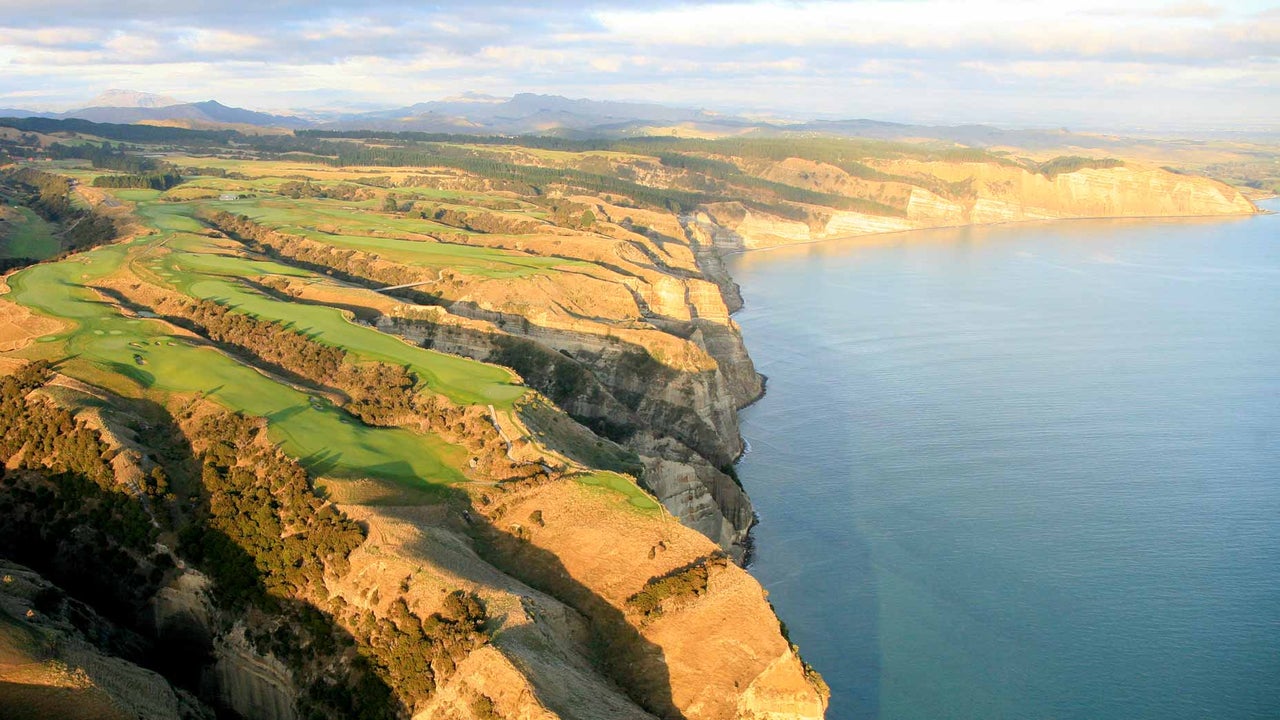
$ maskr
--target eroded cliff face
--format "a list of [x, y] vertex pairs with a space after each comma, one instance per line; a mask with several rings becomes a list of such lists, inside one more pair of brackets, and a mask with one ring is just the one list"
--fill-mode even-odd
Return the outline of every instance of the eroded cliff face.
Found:
[[123, 720], [130, 718], [145, 720], [213, 720], [213, 711], [157, 673], [114, 654], [120, 650], [119, 643], [104, 640], [128, 635], [84, 603], [68, 597], [65, 592], [31, 569], [0, 558], [0, 715], [17, 720], [41, 720], [48, 718]]
[[239, 623], [228, 632], [219, 635], [214, 642], [215, 661], [210, 680], [215, 686], [222, 705], [247, 718], [261, 718], [265, 720], [295, 720], [297, 691], [292, 673], [280, 660], [257, 650], [245, 636], [245, 627]]
[[[761, 384], [733, 327], [696, 328], [685, 342], [711, 360], [706, 369], [679, 370], [644, 360], [632, 347], [595, 334], [528, 330], [521, 338], [538, 343], [513, 350], [502, 345], [508, 334], [488, 323], [460, 319], [438, 308], [399, 305], [376, 321], [379, 328], [441, 351], [522, 367], [513, 358], [517, 351], [528, 354], [532, 364], [574, 376], [574, 391], [554, 397], [561, 408], [636, 454], [643, 464], [642, 482], [680, 522], [705, 534], [741, 560], [747, 535], [754, 520], [753, 509], [744, 491], [721, 469], [734, 461], [741, 450], [736, 410], [759, 395]], [[526, 380], [552, 394], [556, 388], [526, 376]]]
[[[521, 233], [403, 234], [405, 240], [497, 249], [559, 259], [553, 271], [491, 275], [419, 268], [362, 251], [339, 252], [317, 240], [234, 218], [216, 220], [215, 227], [276, 257], [323, 270], [366, 287], [402, 284], [405, 302], [388, 305], [384, 296], [368, 300], [374, 326], [431, 348], [512, 367], [530, 384], [602, 436], [626, 446], [643, 460], [641, 482], [654, 491], [682, 521], [705, 532], [734, 556], [742, 558], [753, 515], [748, 498], [724, 472], [742, 451], [736, 412], [763, 390], [729, 312], [740, 303], [711, 246], [692, 237], [674, 214], [612, 205], [596, 198], [576, 196], [566, 199], [596, 217], [588, 231], [524, 222]], [[304, 299], [316, 290], [297, 282], [281, 290]]]
[[[527, 483], [478, 501], [477, 508], [489, 522], [484, 536], [497, 563], [513, 573], [567, 601], [586, 617], [610, 672], [646, 710], [658, 716], [695, 719], [766, 718], [822, 718], [826, 703], [825, 693], [782, 636], [762, 588], [750, 575], [724, 557], [716, 546], [700, 534], [653, 513], [628, 508], [606, 492], [579, 485]], [[596, 520], [608, 516], [607, 531]]]
[[814, 190], [872, 199], [898, 209], [896, 215], [834, 210], [816, 210], [809, 222], [788, 219], [749, 209], [738, 203], [717, 203], [689, 219], [721, 251], [737, 251], [845, 237], [940, 227], [1053, 219], [1123, 217], [1168, 217], [1252, 214], [1257, 208], [1236, 189], [1209, 178], [1176, 174], [1163, 169], [1136, 165], [1081, 169], [1049, 176], [1022, 167], [988, 162], [932, 162], [908, 159], [867, 161], [869, 165], [889, 176], [918, 179], [919, 186], [901, 182], [873, 182], [853, 177], [836, 167], [792, 158], [770, 166], [767, 177]]

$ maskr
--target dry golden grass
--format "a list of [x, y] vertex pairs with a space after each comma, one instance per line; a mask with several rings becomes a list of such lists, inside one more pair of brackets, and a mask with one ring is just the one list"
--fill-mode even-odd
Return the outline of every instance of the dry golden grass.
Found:
[[[9, 352], [21, 349], [29, 345], [37, 338], [57, 332], [65, 327], [64, 323], [51, 318], [35, 314], [24, 307], [0, 298], [0, 352]], [[8, 287], [0, 284], [4, 292], [8, 291]]]

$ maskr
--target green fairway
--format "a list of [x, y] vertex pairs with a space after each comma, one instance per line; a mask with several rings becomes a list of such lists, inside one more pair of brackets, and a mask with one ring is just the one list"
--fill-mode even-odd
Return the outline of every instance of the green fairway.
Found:
[[[458, 231], [416, 218], [377, 213], [378, 201], [290, 200], [276, 197], [196, 203], [164, 201], [156, 190], [111, 190], [115, 197], [135, 203], [135, 213], [156, 232], [125, 243], [99, 248], [56, 263], [31, 267], [10, 277], [11, 299], [44, 314], [73, 321], [62, 333], [42, 338], [22, 354], [59, 361], [62, 372], [127, 393], [201, 393], [232, 410], [267, 419], [269, 436], [316, 473], [337, 478], [368, 478], [431, 491], [432, 484], [460, 481], [465, 452], [436, 438], [403, 430], [366, 427], [344, 412], [198, 340], [170, 334], [160, 321], [129, 317], [88, 286], [111, 276], [149, 278], [196, 298], [212, 300], [263, 319], [282, 322], [320, 342], [343, 348], [357, 361], [377, 361], [408, 367], [426, 387], [456, 402], [508, 408], [528, 391], [504, 368], [421, 348], [352, 321], [339, 307], [288, 302], [256, 290], [243, 279], [284, 276], [330, 282], [326, 277], [282, 263], [238, 256], [193, 216], [198, 208], [221, 208], [334, 246], [362, 250], [407, 265], [497, 277], [517, 277], [547, 272], [576, 263], [501, 250], [402, 238], [432, 230]], [[10, 228], [10, 251], [27, 255], [54, 240], [32, 214], [23, 213], [21, 227]], [[581, 482], [621, 491], [635, 507], [648, 508], [653, 502], [626, 478], [605, 473], [582, 477]], [[283, 181], [276, 177], [234, 182], [236, 186], [267, 190]], [[200, 178], [201, 185], [214, 189], [233, 185], [226, 179]], [[447, 194], [415, 190], [403, 196]]]
[[378, 212], [382, 202], [377, 200], [290, 199], [277, 197], [207, 202], [206, 206], [248, 216], [258, 222], [275, 227], [286, 226], [310, 227], [329, 226], [341, 232], [361, 233], [374, 232], [399, 234], [439, 232], [466, 233], [455, 228], [416, 217], [404, 217]]
[[389, 217], [378, 213], [344, 209], [333, 201], [291, 201], [248, 199], [244, 200], [211, 202], [205, 205], [250, 217], [254, 221], [285, 232], [304, 236], [322, 243], [374, 253], [399, 264], [437, 269], [446, 268], [468, 274], [499, 278], [520, 277], [567, 268], [585, 266], [582, 262], [551, 257], [532, 256], [517, 252], [474, 246], [433, 242], [428, 240], [406, 240], [375, 233], [416, 233], [441, 232], [454, 234], [466, 232], [418, 219]]
[[0, 258], [31, 258], [39, 260], [55, 256], [61, 251], [61, 244], [54, 235], [54, 227], [30, 209], [23, 206], [11, 206], [17, 216], [10, 215], [10, 219], [0, 225]]
[[629, 503], [640, 510], [655, 511], [659, 509], [659, 504], [630, 478], [616, 473], [604, 471], [598, 471], [577, 476], [573, 479], [584, 485], [604, 488], [624, 495]]
[[341, 477], [371, 477], [408, 483], [447, 483], [463, 479], [458, 468], [465, 453], [433, 436], [420, 435], [403, 430], [366, 427], [339, 410], [311, 400], [310, 395], [273, 380], [218, 351], [166, 333], [162, 323], [125, 317], [83, 284], [114, 272], [123, 262], [129, 246], [109, 246], [61, 262], [31, 267], [9, 278], [13, 300], [51, 316], [75, 320], [74, 328], [42, 340], [40, 347], [48, 356], [51, 344], [61, 343], [61, 352], [54, 350], [54, 358], [68, 358], [63, 371], [92, 380], [111, 374], [130, 378], [139, 388], [186, 393], [200, 392], [230, 409], [268, 419], [270, 437], [316, 472]]
[[384, 237], [333, 235], [300, 228], [288, 228], [287, 230], [327, 244], [370, 252], [402, 265], [440, 269], [447, 268], [463, 273], [495, 278], [524, 277], [565, 267], [582, 266], [580, 262], [565, 259], [522, 255], [488, 248], [423, 241], [402, 240]]
[[214, 300], [263, 319], [284, 322], [324, 343], [343, 348], [361, 360], [380, 361], [407, 367], [433, 390], [461, 404], [491, 404], [507, 408], [528, 389], [515, 383], [511, 373], [503, 368], [410, 345], [397, 337], [350, 322], [338, 308], [282, 301], [255, 291], [229, 278], [281, 274], [306, 277], [307, 273], [284, 265], [210, 253], [202, 236], [179, 235], [170, 240], [169, 247], [175, 251], [151, 263], [152, 270], [183, 292], [197, 298]]

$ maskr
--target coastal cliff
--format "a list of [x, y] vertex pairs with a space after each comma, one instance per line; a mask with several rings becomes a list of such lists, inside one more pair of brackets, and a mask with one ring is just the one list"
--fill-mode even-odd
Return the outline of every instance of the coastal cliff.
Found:
[[[793, 158], [771, 165], [766, 172], [770, 178], [817, 190], [855, 197], [873, 197], [900, 210], [892, 214], [833, 210], [817, 212], [806, 222], [782, 217], [732, 202], [710, 205], [691, 219], [721, 251], [729, 252], [847, 237], [942, 227], [1056, 219], [1124, 217], [1179, 217], [1256, 214], [1258, 208], [1239, 191], [1223, 183], [1204, 177], [1183, 175], [1159, 168], [1127, 165], [1082, 169], [1048, 175], [1019, 166], [989, 162], [932, 162], [907, 159], [868, 161], [878, 171], [902, 180], [870, 182], [850, 175], [836, 166]], [[920, 185], [906, 181], [914, 177]]]
[[[760, 584], [742, 569], [756, 515], [731, 466], [742, 450], [737, 413], [764, 390], [731, 314], [743, 304], [721, 254], [775, 244], [942, 225], [1091, 215], [1244, 213], [1253, 207], [1213, 181], [1124, 166], [1047, 168], [1004, 161], [936, 163], [908, 156], [833, 165], [796, 157], [658, 156], [480, 150], [545, 170], [537, 187], [510, 179], [527, 165], [334, 167], [305, 159], [186, 158], [188, 181], [167, 191], [79, 194], [79, 202], [109, 206], [131, 239], [13, 274], [0, 305], [0, 461], [2, 553], [103, 607], [126, 641], [97, 648], [142, 684], [163, 717], [200, 717], [205, 709], [263, 718], [612, 718], [708, 720], [822, 718], [828, 690], [788, 640]], [[45, 173], [33, 181], [70, 193], [69, 182]]]

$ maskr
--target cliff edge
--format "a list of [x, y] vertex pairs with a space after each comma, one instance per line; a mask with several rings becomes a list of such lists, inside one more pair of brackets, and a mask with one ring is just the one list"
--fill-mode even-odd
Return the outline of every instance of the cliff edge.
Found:
[[815, 208], [805, 221], [784, 217], [735, 202], [710, 204], [695, 219], [721, 251], [740, 251], [837, 238], [943, 227], [1072, 218], [1177, 217], [1244, 215], [1259, 212], [1256, 206], [1235, 188], [1209, 178], [1179, 174], [1160, 168], [1126, 164], [1112, 167], [1086, 167], [1062, 173], [1042, 173], [1017, 165], [988, 162], [951, 162], [904, 159], [868, 161], [870, 167], [892, 179], [872, 182], [855, 177], [833, 165], [792, 158], [771, 165], [765, 172], [771, 179], [813, 190], [883, 202], [886, 210], [875, 212]]

